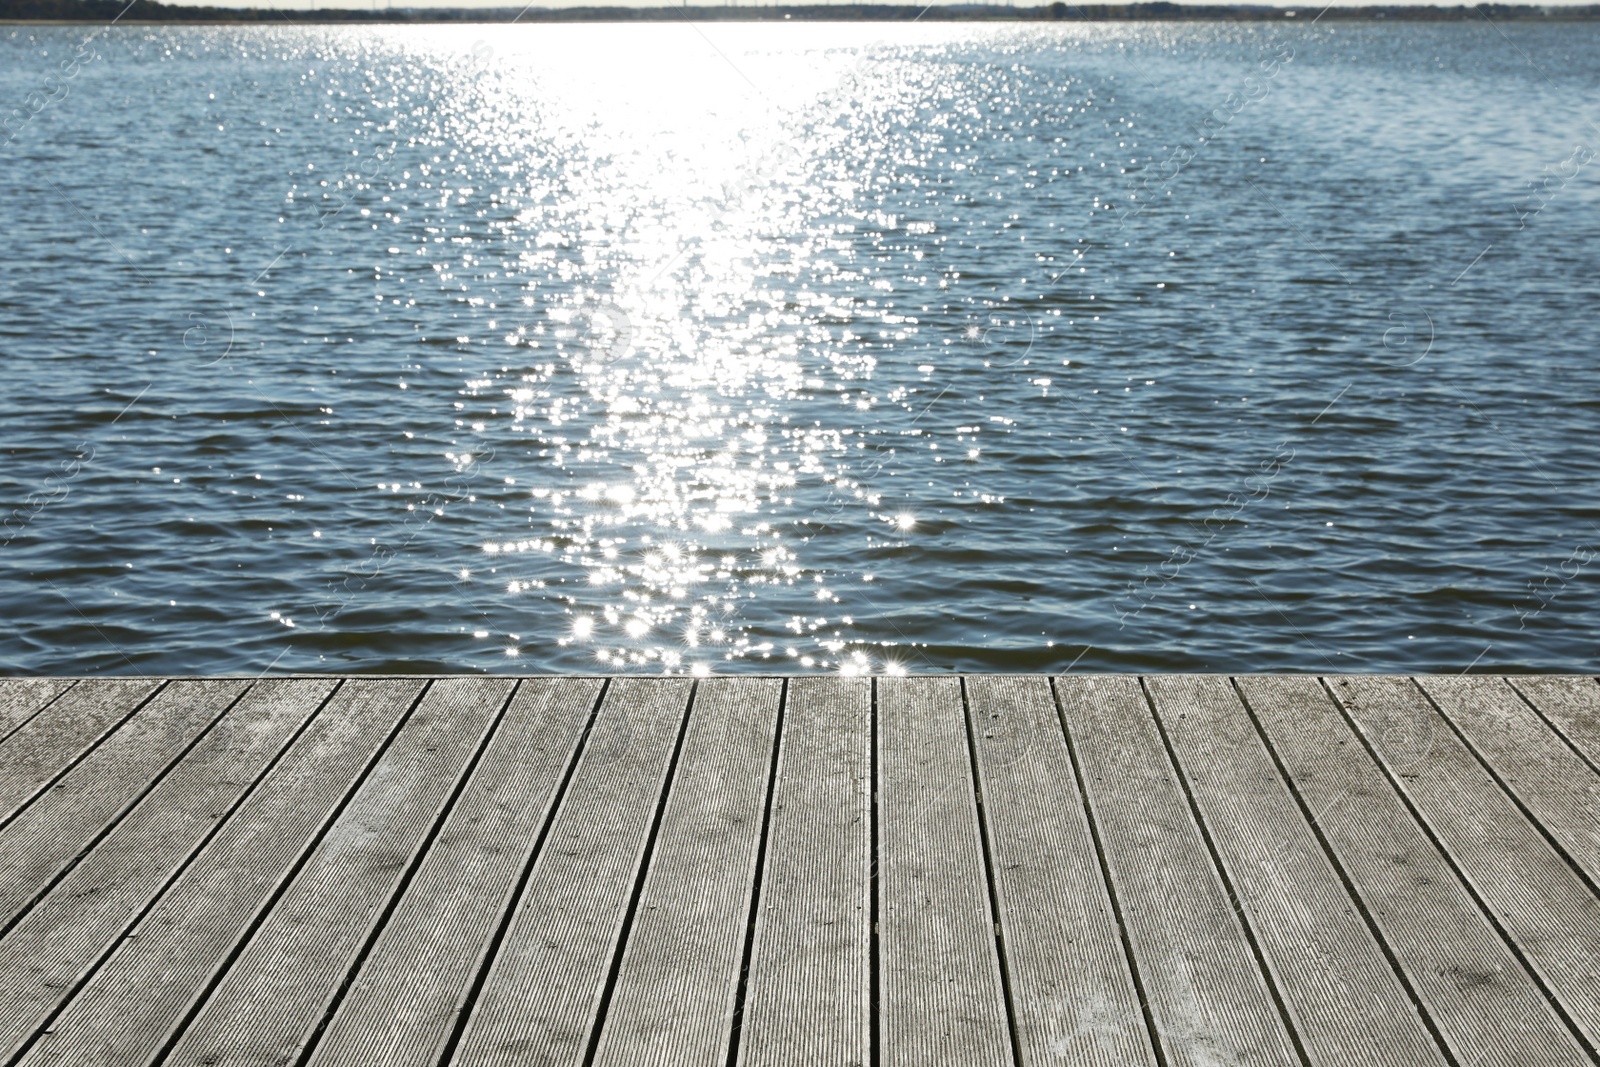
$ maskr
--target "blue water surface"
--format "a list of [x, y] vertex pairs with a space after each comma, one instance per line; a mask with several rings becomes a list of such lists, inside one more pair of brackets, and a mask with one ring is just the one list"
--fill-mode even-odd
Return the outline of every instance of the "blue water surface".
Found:
[[985, 671], [1593, 669], [1600, 626], [1600, 364], [1596, 358], [1600, 228], [1600, 27], [1593, 23], [1314, 24], [1276, 23], [98, 27], [0, 27], [4, 252], [0, 288], [0, 673]]

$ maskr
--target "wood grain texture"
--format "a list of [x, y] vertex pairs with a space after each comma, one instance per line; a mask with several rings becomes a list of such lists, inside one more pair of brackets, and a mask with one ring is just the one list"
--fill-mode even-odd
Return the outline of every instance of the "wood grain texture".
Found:
[[1510, 683], [1539, 710], [1542, 716], [1594, 767], [1600, 767], [1600, 687], [1593, 678], [1582, 676], [1527, 676], [1509, 678]]
[[302, 857], [310, 851], [374, 762], [380, 760], [397, 726], [403, 723], [427, 683], [400, 679], [348, 680], [268, 777], [235, 812], [97, 970], [21, 1062], [30, 1065], [94, 1062], [130, 1067], [151, 1060], [227, 964]]
[[432, 832], [497, 722], [515, 684], [510, 679], [454, 678], [435, 681], [394, 742], [308, 858], [162, 1061], [175, 1067], [257, 1067], [294, 1063], [353, 967], [357, 955], [386, 916], [391, 900], [431, 840]]
[[[1594, 1049], [1600, 1036], [1600, 900], [1550, 844], [1461, 741], [1411, 680], [1402, 678], [1352, 678], [1339, 691], [1342, 703], [1401, 789], [1529, 964]], [[1525, 768], [1531, 777], [1543, 776], [1544, 742], [1593, 775], [1500, 679], [1464, 678], [1420, 680], [1462, 719], [1483, 719], [1490, 747], [1509, 769]], [[1407, 772], [1399, 771], [1389, 750], [1394, 736], [1431, 734], [1428, 756]], [[1534, 720], [1529, 730], [1507, 726], [1525, 716]], [[1587, 783], [1574, 779], [1570, 796], [1582, 795]], [[1502, 750], [1504, 743], [1527, 743], [1525, 752]], [[1396, 731], [1397, 723], [1416, 724]]]
[[594, 1059], [595, 1067], [726, 1067], [736, 994], [748, 931], [758, 852], [761, 846], [783, 686], [778, 679], [705, 679], [700, 685]]
[[872, 849], [872, 683], [865, 678], [804, 678], [789, 681], [740, 1042], [738, 1063], [747, 1067], [786, 1067], [796, 1064], [866, 1067], [871, 1058], [871, 966], [870, 905]]
[[1590, 677], [1430, 678], [999, 677], [674, 679], [477, 678], [0, 680], [0, 1066], [207, 1067], [523, 1066], [955, 1067], [1382, 1063], [1391, 1067], [1560, 1067], [1600, 1063], [1600, 689]]
[[1600, 885], [1600, 776], [1504, 679], [1479, 676], [1443, 677], [1419, 677], [1417, 681], [1521, 806], [1554, 840], [1570, 862], [1583, 873], [1591, 887]]
[[[1238, 679], [1239, 687], [1337, 861], [1427, 1013], [1458, 1062], [1485, 1065], [1575, 1064], [1588, 1061], [1572, 1036], [1396, 792], [1316, 678], [1259, 676]], [[1396, 723], [1392, 747], [1401, 766], [1416, 767], [1429, 758], [1430, 740]], [[1333, 682], [1339, 692], [1351, 687], [1350, 678]]]
[[1001, 978], [960, 684], [956, 678], [885, 678], [878, 681], [880, 818], [878, 827], [881, 1062], [885, 1067], [954, 1063], [983, 1067], [1002, 1067], [1015, 1061]]
[[576, 770], [527, 881], [452, 1062], [466, 1064], [582, 1064], [587, 1056], [603, 989], [619, 948], [618, 942], [682, 730], [691, 687], [686, 681], [618, 678], [610, 686]]
[[182, 680], [167, 685], [138, 715], [133, 716], [0, 832], [0, 931], [5, 927], [102, 832], [149, 789], [158, 784], [165, 770], [205, 731], [218, 721], [246, 688], [247, 682], [218, 680]]
[[0, 1059], [27, 1037], [61, 1003], [215, 830], [283, 747], [321, 705], [336, 683], [281, 680], [258, 682], [229, 714], [227, 730], [215, 726], [150, 793], [0, 938]]
[[0, 744], [18, 728], [40, 712], [75, 684], [73, 680], [53, 678], [0, 678]]
[[1022, 1064], [1074, 1063], [1116, 1065], [1155, 1064], [1154, 1049], [1124, 950], [1120, 923], [1113, 911], [1048, 678], [1036, 677], [971, 677], [966, 684], [995, 889], [1016, 1016], [1017, 1037]]
[[557, 799], [557, 791], [585, 731], [602, 684], [596, 679], [534, 679], [523, 680], [477, 769], [308, 1062], [319, 1067], [369, 1067], [432, 1067], [442, 1056], [520, 876]]
[[83, 681], [54, 703], [49, 713], [32, 717], [0, 744], [0, 827], [8, 823], [26, 805], [156, 693], [162, 683], [141, 679]]
[[1136, 677], [1064, 677], [1056, 683], [1071, 742], [1075, 747], [1092, 818], [1096, 819], [1114, 891], [1121, 902], [1130, 946], [1168, 1063], [1202, 1066], [1220, 1062], [1292, 1064], [1300, 1062], [1269, 987], [1191, 811]]
[[1393, 1067], [1426, 1067], [1446, 1062], [1411, 998], [1350, 897], [1227, 678], [1157, 675], [1146, 680], [1158, 717], [1248, 924], [1274, 977], [1308, 1060], [1317, 1066], [1379, 1061]]

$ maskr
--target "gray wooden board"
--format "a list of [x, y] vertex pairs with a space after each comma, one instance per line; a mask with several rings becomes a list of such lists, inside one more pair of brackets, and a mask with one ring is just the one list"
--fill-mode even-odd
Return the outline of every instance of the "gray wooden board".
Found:
[[1554, 840], [1567, 857], [1588, 879], [1590, 886], [1600, 885], [1600, 775], [1579, 755], [1503, 679], [1478, 676], [1424, 677], [1416, 679], [1507, 789]]
[[[1600, 901], [1450, 729], [1409, 678], [1351, 678], [1337, 689], [1347, 710], [1425, 822], [1530, 965], [1581, 1030], [1591, 1049], [1600, 1037]], [[1537, 765], [1549, 755], [1539, 750], [1542, 736], [1570, 762], [1578, 759], [1499, 678], [1426, 679], [1427, 688], [1460, 720], [1484, 716], [1501, 725], [1526, 715], [1533, 730], [1510, 729], [1504, 735], [1487, 723], [1490, 746], [1508, 767]], [[1429, 753], [1406, 773], [1399, 770], [1390, 749], [1394, 737], [1430, 735]], [[1503, 744], [1527, 743], [1528, 752], [1503, 751]], [[1574, 778], [1573, 788], [1583, 790], [1585, 783]]]
[[523, 680], [479, 765], [336, 1012], [308, 1063], [320, 1067], [430, 1067], [440, 1059], [514, 889], [555, 803], [558, 789], [587, 725], [601, 686], [599, 679], [534, 679]]
[[1008, 678], [974, 676], [966, 684], [982, 801], [1022, 1063], [1155, 1064], [1153, 1047], [1124, 950], [1120, 923], [1112, 908], [1048, 678], [1037, 676]]
[[589, 1050], [603, 988], [617, 952], [619, 937], [684, 722], [691, 687], [687, 681], [620, 678], [612, 682], [577, 767], [523, 889], [452, 1062], [471, 1064], [582, 1064]]
[[594, 1062], [599, 1067], [724, 1067], [728, 1061], [735, 998], [750, 919], [751, 901], [773, 763], [782, 681], [769, 678], [701, 680], [602, 1030]]
[[13, 732], [43, 710], [50, 703], [71, 688], [74, 682], [68, 679], [44, 678], [0, 678], [0, 743]]
[[71, 1000], [21, 1062], [30, 1065], [91, 1061], [131, 1067], [149, 1060], [228, 961], [296, 864], [316, 843], [374, 761], [386, 751], [386, 740], [406, 717], [426, 683], [407, 679], [348, 680], [262, 783], [232, 815]]
[[998, 1067], [1014, 1062], [1009, 1020], [1004, 997], [980, 831], [960, 683], [954, 678], [885, 678], [878, 681], [879, 855], [880, 1053], [883, 1067], [952, 1063]]
[[1592, 766], [1600, 767], [1600, 686], [1591, 678], [1584, 676], [1527, 676], [1508, 679], [1539, 711]]
[[37, 794], [117, 726], [158, 690], [159, 682], [142, 679], [84, 681], [58, 699], [48, 713], [35, 716], [0, 743], [0, 826], [4, 825]]
[[1392, 1067], [1438, 1065], [1446, 1062], [1407, 991], [1378, 944], [1272, 760], [1250, 718], [1226, 677], [1154, 676], [1146, 679], [1156, 712], [1243, 912], [1282, 996], [1304, 1051], [1312, 1064], [1339, 1065], [1380, 1061]]
[[[1241, 678], [1248, 712], [1219, 679], [1151, 679], [1155, 719], [1132, 677], [1059, 680], [1065, 738], [1042, 679], [972, 678], [966, 687], [938, 678], [881, 681], [876, 737], [865, 681], [812, 678], [791, 680], [769, 811], [763, 812], [778, 716], [772, 679], [704, 682], [685, 723], [686, 681], [617, 679], [586, 740], [576, 740], [598, 681], [527, 680], [490, 733], [497, 702], [461, 698], [488, 718], [454, 731], [410, 709], [424, 683], [393, 679], [348, 681], [318, 715], [334, 681], [257, 681], [218, 719], [243, 680], [0, 681], [0, 1062], [145, 1065], [176, 1041], [174, 1062], [292, 1063], [318, 1034], [311, 1064], [386, 1062], [433, 1067], [470, 1011], [458, 1062], [584, 1064], [593, 1043], [596, 1063], [725, 1063], [746, 937], [751, 944], [739, 1064], [871, 1063], [875, 1018], [881, 1064], [992, 1063], [1026, 1062], [1150, 1063], [1136, 977], [1169, 1065], [1206, 1057], [1287, 1062], [1275, 990], [1311, 1062], [1430, 1062], [1423, 1020], [1444, 1039], [1452, 1062], [1475, 1066], [1591, 1063], [1600, 1037], [1600, 821], [1600, 687], [1586, 677], [1423, 679], [1413, 683], [1342, 678], [1350, 722], [1314, 679]], [[877, 1004], [868, 916], [875, 869], [880, 917]], [[1280, 1041], [1241, 1041], [1239, 1019], [1279, 1026]], [[877, 840], [867, 781], [874, 754], [880, 770]], [[1010, 1019], [995, 945], [997, 911], [1012, 1003]], [[1247, 925], [1239, 926], [1214, 858], [1239, 899]], [[434, 682], [437, 701], [450, 690], [510, 682]], [[1544, 992], [1548, 990], [1587, 1040], [1575, 1038]], [[381, 780], [408, 801], [377, 800]], [[763, 889], [748, 933], [754, 875]]]
[[218, 826], [221, 818], [242, 798], [264, 768], [332, 691], [335, 683], [283, 680], [258, 682], [229, 714], [230, 730], [212, 729], [187, 755], [184, 760], [0, 939], [0, 1059], [16, 1047], [67, 995]]
[[392, 745], [337, 818], [195, 1016], [186, 1025], [163, 1062], [178, 1067], [258, 1067], [297, 1062], [304, 1042], [319, 1022], [415, 862], [506, 705], [515, 683], [510, 679], [469, 677], [436, 680]]
[[[1315, 678], [1254, 676], [1238, 678], [1239, 687], [1324, 839], [1456, 1060], [1463, 1064], [1546, 1065], [1588, 1063], [1575, 1040], [1419, 824]], [[1419, 742], [1395, 735], [1412, 763], [1427, 756]], [[1335, 688], [1348, 689], [1350, 679], [1338, 679]]]
[[1190, 809], [1137, 679], [1129, 676], [1075, 676], [1056, 680], [1070, 741], [1075, 747], [1092, 818], [1097, 822], [1111, 880], [1125, 920], [1130, 946], [1168, 1064], [1206, 1065], [1223, 1062], [1292, 1064], [1300, 1062], [1268, 985]]
[[793, 1064], [867, 1065], [870, 1061], [870, 923], [872, 767], [872, 688], [869, 679], [801, 677], [789, 681], [741, 1032], [738, 1061], [744, 1067], [788, 1067]]
[[90, 842], [148, 789], [158, 782], [166, 768], [204, 731], [221, 717], [248, 685], [242, 681], [187, 680], [170, 683], [158, 696], [90, 753], [0, 832], [0, 931], [6, 927]]

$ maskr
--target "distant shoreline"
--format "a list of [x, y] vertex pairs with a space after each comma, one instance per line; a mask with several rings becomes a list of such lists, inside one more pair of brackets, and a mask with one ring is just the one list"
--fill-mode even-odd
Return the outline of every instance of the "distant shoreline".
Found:
[[916, 5], [858, 4], [773, 6], [502, 8], [400, 8], [381, 10], [338, 8], [191, 7], [138, 0], [129, 8], [116, 0], [0, 0], [0, 24], [17, 25], [108, 23], [143, 25], [202, 25], [276, 23], [349, 23], [372, 24], [647, 22], [708, 21], [731, 22], [807, 21], [838, 22], [894, 22], [1279, 21], [1365, 21], [1450, 22], [1491, 18], [1497, 21], [1542, 22], [1590, 21], [1600, 19], [1600, 4], [1550, 8], [1524, 5], [1330, 7], [1313, 16], [1320, 8], [1156, 2], [1127, 4], [1049, 4], [1030, 8], [983, 4]]

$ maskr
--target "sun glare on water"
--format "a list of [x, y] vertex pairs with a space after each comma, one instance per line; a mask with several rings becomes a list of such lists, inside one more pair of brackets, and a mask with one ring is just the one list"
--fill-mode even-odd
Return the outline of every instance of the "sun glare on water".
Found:
[[[504, 533], [484, 545], [511, 597], [538, 596], [572, 616], [560, 644], [587, 648], [609, 668], [699, 671], [720, 659], [806, 656], [818, 667], [865, 673], [871, 665], [842, 624], [800, 623], [801, 645], [779, 646], [744, 622], [741, 608], [759, 596], [766, 616], [790, 603], [838, 601], [806, 559], [804, 535], [813, 507], [795, 500], [806, 491], [853, 484], [841, 473], [850, 431], [800, 417], [800, 404], [838, 380], [870, 380], [873, 359], [817, 325], [828, 300], [803, 280], [847, 276], [835, 222], [854, 210], [855, 182], [836, 168], [846, 101], [858, 112], [893, 82], [874, 78], [863, 43], [838, 45], [838, 27], [798, 26], [781, 43], [770, 33], [719, 25], [713, 43], [693, 28], [656, 25], [641, 30], [577, 25], [500, 38], [451, 119], [453, 139], [479, 142], [528, 191], [500, 226], [508, 276], [532, 277], [509, 307], [502, 285], [492, 338], [467, 340], [493, 361], [466, 381], [465, 402], [495, 442], [495, 470], [528, 467], [508, 480], [530, 487], [524, 504], [506, 508]], [[446, 32], [437, 46], [460, 47]]]

